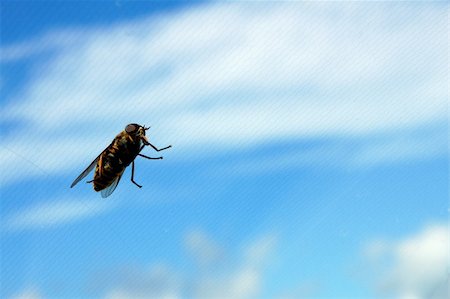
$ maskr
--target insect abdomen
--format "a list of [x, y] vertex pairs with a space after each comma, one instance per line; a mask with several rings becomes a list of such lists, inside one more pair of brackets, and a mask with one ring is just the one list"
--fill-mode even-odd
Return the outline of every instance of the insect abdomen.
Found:
[[98, 191], [102, 190], [107, 187], [113, 182], [115, 178], [123, 172], [125, 165], [114, 162], [117, 160], [114, 154], [105, 152], [100, 158], [95, 171], [94, 180], [94, 191]]
[[104, 151], [100, 157], [95, 170], [94, 181], [94, 191], [101, 191], [110, 185], [118, 176], [122, 174], [124, 170], [135, 158], [138, 152], [135, 148], [139, 148], [139, 144], [136, 144], [130, 140], [122, 136], [118, 135], [111, 145]]

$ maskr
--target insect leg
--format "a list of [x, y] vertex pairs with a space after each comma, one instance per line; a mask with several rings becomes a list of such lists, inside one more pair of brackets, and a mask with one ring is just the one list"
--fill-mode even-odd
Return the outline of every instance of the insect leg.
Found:
[[131, 180], [134, 184], [140, 188], [142, 187], [141, 185], [137, 184], [134, 180], [134, 160], [132, 163], [132, 169]]
[[150, 143], [145, 144], [151, 146], [154, 150], [158, 151], [158, 152], [166, 149], [171, 148], [171, 145], [168, 146], [160, 149], [156, 148], [155, 146]]
[[163, 159], [163, 157], [159, 157], [155, 158], [146, 156], [147, 155], [139, 154], [138, 155], [145, 158], [154, 160], [159, 159]]

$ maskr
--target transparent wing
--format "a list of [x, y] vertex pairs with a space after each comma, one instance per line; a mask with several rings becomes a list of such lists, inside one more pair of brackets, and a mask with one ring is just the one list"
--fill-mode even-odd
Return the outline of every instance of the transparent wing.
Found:
[[73, 187], [81, 180], [87, 176], [95, 167], [99, 159], [100, 155], [82, 172], [75, 180], [74, 180], [70, 187], [72, 188]]
[[105, 189], [101, 190], [101, 195], [104, 199], [105, 198], [111, 195], [116, 188], [120, 180], [123, 173], [123, 171], [121, 174], [117, 176], [113, 182], [107, 187]]

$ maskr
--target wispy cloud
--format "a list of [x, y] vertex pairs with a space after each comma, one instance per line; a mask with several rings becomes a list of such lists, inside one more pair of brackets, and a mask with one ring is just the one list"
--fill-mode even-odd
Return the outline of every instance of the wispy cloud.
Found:
[[185, 246], [187, 251], [196, 259], [197, 263], [201, 266], [207, 266], [218, 262], [222, 258], [224, 257], [224, 249], [201, 230], [195, 230], [186, 234], [185, 239]]
[[435, 224], [429, 225], [412, 235], [402, 239], [389, 241], [383, 240], [374, 241], [368, 244], [363, 252], [376, 275], [376, 277], [373, 282], [377, 291], [384, 296], [393, 296], [396, 298], [428, 298], [441, 299], [448, 298], [448, 289], [450, 286], [448, 278], [449, 256], [449, 232], [447, 224]]
[[445, 156], [448, 152], [448, 143], [445, 137], [447, 131], [443, 130], [439, 130], [426, 134], [409, 134], [405, 133], [373, 141], [361, 147], [350, 160], [350, 167], [365, 167], [383, 164], [387, 164], [395, 162], [424, 160], [438, 156]]
[[[183, 268], [177, 268], [173, 266], [157, 263], [149, 267], [137, 266], [129, 266], [110, 272], [106, 275], [107, 281], [104, 280], [105, 276], [96, 276], [90, 284], [103, 288], [102, 292], [107, 299], [143, 298], [227, 298], [244, 299], [257, 298], [263, 289], [263, 281], [266, 271], [275, 252], [275, 247], [278, 242], [277, 237], [271, 234], [264, 235], [243, 247], [235, 256], [231, 255], [227, 248], [220, 245], [207, 234], [200, 230], [196, 230], [187, 233], [184, 240], [188, 258], [192, 257], [196, 266], [201, 271], [188, 272]], [[210, 260], [210, 251], [227, 253], [219, 260]], [[211, 263], [209, 268], [204, 268], [205, 262]], [[202, 257], [208, 261], [201, 261]]]
[[0, 63], [13, 63], [20, 60], [32, 58], [34, 56], [50, 51], [57, 51], [68, 47], [73, 46], [79, 42], [81, 30], [75, 30], [68, 29], [64, 30], [50, 32], [43, 36], [15, 44], [3, 46], [0, 55]]
[[6, 218], [2, 223], [1, 229], [5, 232], [13, 231], [32, 230], [46, 229], [77, 221], [103, 213], [114, 207], [118, 203], [114, 203], [103, 201], [92, 201], [73, 199], [65, 199], [63, 200], [51, 201], [38, 204], [24, 209], [6, 217]]
[[[373, 3], [364, 5], [352, 3], [336, 4], [287, 3], [283, 5], [237, 3], [199, 6], [182, 12], [103, 27], [90, 27], [52, 32], [35, 41], [5, 47], [9, 61], [17, 61], [50, 45], [56, 53], [1, 112], [3, 121], [17, 121], [23, 125], [7, 128], [15, 133], [4, 138], [3, 144], [19, 154], [15, 155], [0, 147], [0, 162], [11, 176], [2, 178], [4, 184], [25, 176], [37, 176], [34, 172], [16, 174], [15, 165], [22, 162], [20, 157], [40, 151], [34, 162], [50, 174], [63, 173], [77, 165], [89, 163], [86, 159], [93, 158], [127, 122], [154, 124], [153, 139], [156, 144], [174, 143], [181, 150], [178, 158], [200, 148], [207, 148], [209, 153], [255, 146], [263, 142], [275, 142], [282, 139], [321, 138], [365, 138], [374, 134], [399, 132], [413, 128], [445, 123], [447, 115], [447, 73], [445, 61], [447, 53], [446, 11], [439, 7], [427, 6], [422, 10], [406, 9], [401, 5]], [[56, 33], [67, 32], [77, 41], [74, 46], [67, 34]]]
[[249, 157], [244, 155], [243, 158], [229, 159], [211, 169], [205, 171], [207, 176], [247, 176], [271, 174], [303, 168], [318, 167], [353, 170], [358, 170], [395, 163], [401, 163], [415, 161], [424, 161], [438, 157], [444, 157], [448, 152], [448, 147], [445, 127], [441, 129], [434, 129], [422, 131], [418, 130], [403, 131], [390, 134], [375, 134], [365, 138], [331, 138], [326, 142], [322, 139], [314, 145], [305, 146], [306, 142], [297, 147], [291, 145], [283, 146], [273, 147], [264, 154], [254, 155]]
[[10, 299], [42, 299], [44, 298], [39, 291], [35, 288], [28, 288], [9, 298]]

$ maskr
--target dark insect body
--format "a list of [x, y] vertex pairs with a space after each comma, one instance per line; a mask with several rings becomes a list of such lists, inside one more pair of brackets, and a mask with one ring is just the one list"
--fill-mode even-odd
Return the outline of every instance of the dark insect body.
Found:
[[131, 181], [140, 188], [143, 187], [134, 181], [134, 159], [139, 156], [149, 159], [162, 159], [163, 157], [153, 158], [140, 154], [141, 150], [146, 146], [150, 146], [157, 151], [161, 151], [171, 147], [169, 146], [159, 149], [149, 143], [145, 133], [149, 128], [135, 124], [128, 124], [125, 129], [116, 136], [112, 142], [72, 183], [71, 188], [90, 173], [95, 168], [94, 180], [87, 182], [92, 183], [95, 191], [101, 191], [102, 198], [109, 197], [117, 186], [126, 167], [132, 164], [132, 170]]

